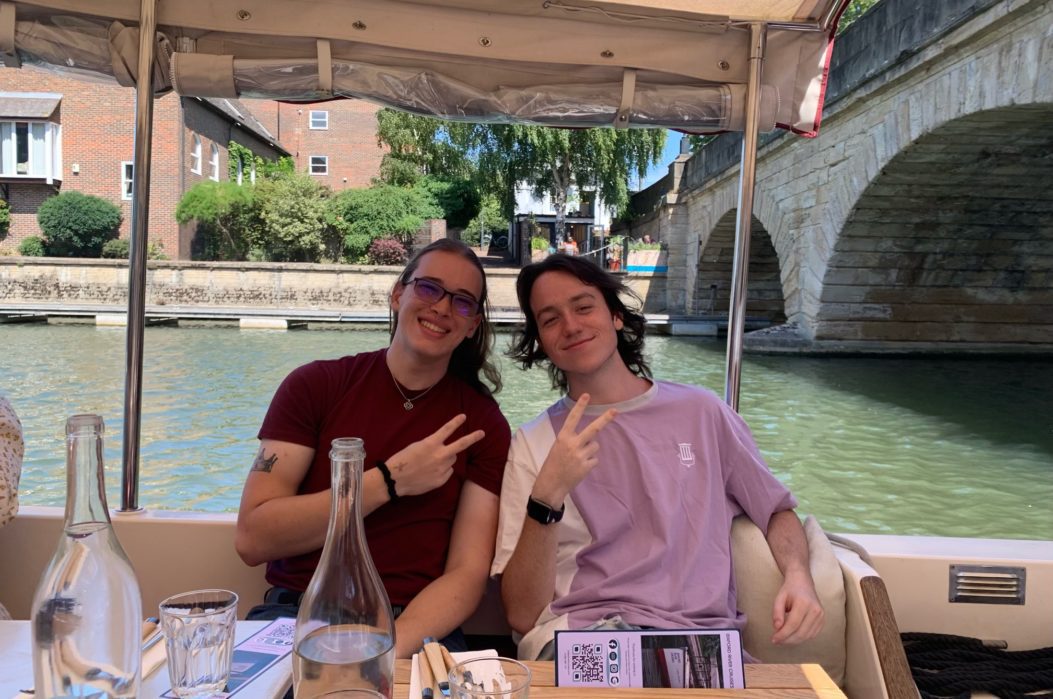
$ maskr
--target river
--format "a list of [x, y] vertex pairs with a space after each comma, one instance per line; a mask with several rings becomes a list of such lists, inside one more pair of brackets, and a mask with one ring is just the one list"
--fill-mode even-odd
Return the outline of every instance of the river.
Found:
[[[802, 513], [814, 513], [827, 531], [1053, 539], [1053, 362], [1044, 360], [750, 357], [744, 363], [741, 409], [774, 473], [796, 492]], [[221, 512], [237, 510], [241, 486], [257, 446], [255, 435], [275, 387], [292, 368], [311, 359], [334, 357], [385, 346], [388, 334], [380, 330], [242, 331], [227, 327], [148, 328], [145, 333], [140, 504], [152, 508]], [[119, 506], [125, 331], [78, 324], [0, 325], [0, 389], [11, 398], [24, 423], [27, 445], [20, 492], [23, 504], [62, 505], [65, 495], [63, 429], [66, 416], [80, 412], [100, 412], [106, 420], [107, 489], [111, 507]], [[701, 385], [723, 391], [724, 342], [656, 336], [648, 339], [649, 355], [656, 377]], [[497, 397], [512, 427], [534, 416], [556, 398], [542, 370], [524, 372], [501, 360], [506, 387]], [[511, 336], [500, 334], [497, 343], [503, 349]]]

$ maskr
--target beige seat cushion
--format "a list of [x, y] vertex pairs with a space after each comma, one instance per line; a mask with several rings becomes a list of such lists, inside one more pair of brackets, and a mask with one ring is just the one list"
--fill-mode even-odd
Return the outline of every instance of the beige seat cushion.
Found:
[[817, 637], [797, 645], [773, 645], [770, 639], [774, 633], [772, 614], [774, 599], [782, 582], [782, 576], [761, 531], [747, 517], [739, 516], [734, 520], [732, 530], [732, 548], [739, 609], [747, 615], [747, 623], [743, 636], [743, 644], [747, 652], [760, 660], [770, 663], [819, 663], [839, 686], [843, 685], [846, 657], [846, 630], [845, 593], [842, 573], [832, 547], [815, 518], [809, 515], [804, 524], [809, 547], [811, 572], [825, 615], [824, 627]]

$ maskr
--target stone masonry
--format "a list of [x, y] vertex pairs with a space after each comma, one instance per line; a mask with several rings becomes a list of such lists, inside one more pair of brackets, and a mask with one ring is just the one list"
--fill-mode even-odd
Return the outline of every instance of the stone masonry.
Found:
[[[985, 1], [948, 0], [937, 7], [923, 0], [885, 0], [838, 38], [820, 135], [812, 140], [784, 134], [764, 138], [758, 157], [751, 264], [761, 276], [750, 285], [748, 313], [785, 314], [806, 341], [1053, 345], [1053, 86], [1053, 3], [1047, 0]], [[686, 162], [677, 159], [670, 171], [681, 168], [658, 208], [631, 226], [633, 237], [648, 232], [668, 245], [670, 266], [666, 290], [668, 312], [704, 313], [714, 293], [725, 310], [738, 189], [738, 138], [728, 134]]]

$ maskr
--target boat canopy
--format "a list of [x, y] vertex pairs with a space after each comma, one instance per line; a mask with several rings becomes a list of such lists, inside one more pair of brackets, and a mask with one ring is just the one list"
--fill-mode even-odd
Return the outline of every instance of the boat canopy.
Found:
[[[296, 101], [316, 101], [339, 97], [362, 98], [410, 112], [455, 120], [579, 127], [664, 127], [698, 134], [745, 130], [751, 25], [766, 25], [765, 65], [758, 103], [760, 132], [780, 128], [814, 136], [818, 128], [836, 21], [849, 0], [318, 0], [157, 0], [153, 92], [200, 97], [252, 97]], [[107, 76], [123, 85], [135, 86], [139, 53], [140, 0], [21, 0], [0, 2], [0, 52], [6, 65], [32, 64], [83, 76]]]

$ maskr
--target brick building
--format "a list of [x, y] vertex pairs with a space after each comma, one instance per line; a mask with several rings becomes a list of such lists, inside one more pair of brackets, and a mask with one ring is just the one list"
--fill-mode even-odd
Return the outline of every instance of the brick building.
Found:
[[[0, 251], [15, 250], [22, 239], [39, 233], [35, 214], [42, 201], [58, 192], [74, 190], [100, 197], [119, 205], [123, 214], [120, 237], [128, 237], [131, 224], [131, 183], [134, 132], [135, 92], [129, 88], [79, 80], [26, 66], [20, 69], [0, 68], [0, 196], [8, 202], [12, 214], [8, 235], [0, 241]], [[194, 184], [206, 178], [220, 180], [229, 178], [227, 143], [234, 141], [269, 160], [288, 154], [279, 144], [277, 138], [237, 100], [186, 98], [171, 93], [155, 100], [148, 237], [172, 259], [189, 259], [193, 229], [176, 224], [174, 213], [181, 196]], [[251, 167], [244, 176], [252, 178]]]
[[293, 104], [262, 100], [244, 100], [255, 115], [293, 157], [298, 171], [307, 172], [333, 190], [368, 187], [379, 172], [381, 161], [386, 149], [377, 142], [377, 113], [381, 107], [365, 101], [350, 99], [341, 99], [322, 102]]

